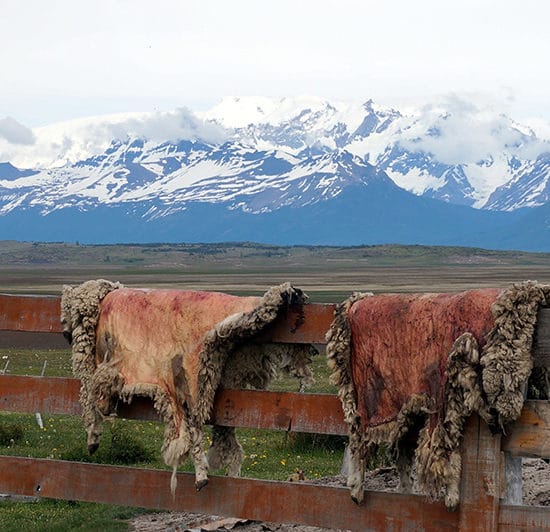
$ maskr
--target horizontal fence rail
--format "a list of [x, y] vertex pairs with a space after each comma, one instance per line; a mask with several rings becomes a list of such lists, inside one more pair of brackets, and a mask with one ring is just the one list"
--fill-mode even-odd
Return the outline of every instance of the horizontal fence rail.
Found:
[[[550, 458], [550, 403], [546, 401], [526, 401], [520, 419], [507, 428], [506, 436], [492, 436], [485, 425], [474, 415], [467, 423], [462, 452], [463, 469], [460, 506], [457, 512], [449, 512], [442, 502], [430, 502], [421, 496], [369, 491], [360, 507], [352, 502], [347, 488], [322, 486], [306, 482], [295, 483], [212, 476], [207, 487], [197, 493], [194, 488], [194, 474], [180, 473], [175, 498], [170, 493], [170, 471], [7, 456], [0, 456], [0, 492], [70, 500], [92, 501], [157, 509], [190, 511], [260, 520], [356, 530], [469, 530], [482, 528], [488, 530], [550, 530], [550, 508], [503, 504], [507, 497], [506, 457], [535, 457]], [[340, 435], [348, 434], [337, 395], [239, 390], [220, 390], [216, 396], [211, 423], [228, 426]], [[80, 384], [78, 379], [0, 375], [0, 411], [36, 413], [80, 415], [81, 409], [78, 399]], [[0, 295], [0, 331], [47, 333], [53, 338], [60, 337], [60, 297]], [[266, 329], [258, 341], [326, 344], [325, 334], [332, 322], [335, 304], [311, 304], [289, 307], [277, 321]], [[535, 365], [550, 366], [550, 308], [542, 308], [539, 313], [536, 333], [532, 349]], [[116, 415], [127, 419], [159, 420], [150, 399], [137, 397], [129, 404], [119, 403]]]
[[[336, 395], [242, 390], [221, 390], [216, 395], [211, 423], [227, 426], [339, 435], [347, 435], [347, 426], [344, 420], [340, 401]], [[80, 415], [81, 409], [78, 397], [80, 384], [78, 380], [69, 378], [6, 375], [0, 378], [0, 410], [17, 412]], [[550, 458], [550, 404], [546, 401], [527, 401], [518, 420], [508, 428], [508, 435], [502, 440], [502, 449], [516, 456]], [[150, 399], [137, 397], [129, 404], [119, 403], [117, 413], [120, 418], [157, 421], [159, 418]]]
[[456, 530], [457, 514], [447, 511], [442, 503], [431, 503], [420, 496], [370, 492], [363, 506], [354, 505], [346, 488], [321, 486], [304, 483], [292, 483], [213, 476], [207, 486], [197, 493], [194, 487], [194, 474], [177, 474], [178, 484], [174, 499], [169, 491], [170, 472], [145, 469], [4, 456], [0, 458], [0, 491], [62, 499], [90, 501], [171, 510], [191, 509], [196, 512], [275, 522], [283, 521], [320, 526], [358, 530], [387, 530], [389, 526], [399, 524], [399, 530], [413, 530], [415, 523], [424, 522], [424, 531]]
[[[0, 330], [36, 332], [61, 333], [60, 314], [60, 297], [52, 296], [20, 296], [0, 294]], [[307, 304], [290, 306], [281, 316], [262, 336], [260, 340], [287, 343], [312, 343], [323, 344], [327, 342], [325, 336], [332, 322], [335, 304]], [[533, 349], [533, 355], [538, 365], [550, 366], [550, 308], [540, 308], [537, 323], [537, 333], [534, 338]]]

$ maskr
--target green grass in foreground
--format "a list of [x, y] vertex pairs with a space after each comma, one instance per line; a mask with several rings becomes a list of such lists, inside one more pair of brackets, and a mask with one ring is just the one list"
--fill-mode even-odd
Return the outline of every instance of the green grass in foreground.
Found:
[[[2, 413], [0, 415], [0, 436], [0, 454], [29, 457], [34, 457], [166, 469], [160, 454], [164, 427], [162, 423], [119, 419], [106, 424], [99, 450], [92, 456], [87, 453], [85, 433], [80, 417], [61, 415], [42, 415], [44, 428], [40, 429], [33, 414]], [[242, 471], [244, 477], [278, 480], [285, 480], [297, 469], [302, 469], [307, 477], [312, 479], [338, 474], [341, 465], [345, 440], [343, 438], [249, 429], [237, 429], [237, 435], [245, 453]], [[0, 530], [126, 530], [128, 525], [123, 521], [146, 511], [99, 504], [42, 500], [30, 503], [7, 501], [0, 503]], [[0, 353], [1, 370], [9, 357], [8, 374], [39, 375], [42, 371], [44, 360], [48, 360], [45, 372], [46, 376], [67, 376], [71, 374], [69, 353], [65, 350], [42, 351], [23, 349], [2, 349]], [[324, 355], [314, 357], [313, 364], [316, 382], [308, 392], [334, 393], [334, 389], [328, 382], [328, 370]], [[278, 391], [298, 391], [298, 382], [282, 376], [274, 382], [271, 389]], [[179, 470], [193, 471], [192, 463], [188, 460]], [[209, 443], [207, 434], [205, 445]]]
[[126, 520], [144, 513], [143, 509], [138, 509], [91, 503], [69, 501], [41, 500], [34, 502], [16, 502], [6, 501], [0, 502], [0, 527], [3, 532], [63, 532], [73, 530], [96, 532], [100, 530], [105, 532], [116, 531], [123, 531], [129, 529]]

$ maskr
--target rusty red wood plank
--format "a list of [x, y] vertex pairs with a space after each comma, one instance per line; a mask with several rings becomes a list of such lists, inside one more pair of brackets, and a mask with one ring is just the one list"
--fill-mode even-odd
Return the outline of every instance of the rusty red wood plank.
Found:
[[[222, 390], [217, 394], [214, 406], [212, 421], [220, 425], [331, 434], [346, 434], [347, 430], [343, 417], [340, 400], [335, 395], [323, 394], [303, 394], [287, 392], [263, 392], [247, 390]], [[81, 414], [80, 406], [78, 401], [79, 381], [75, 379], [63, 378], [16, 376], [0, 376], [0, 410], [32, 413], [38, 411], [53, 414]], [[136, 397], [131, 404], [119, 404], [118, 413], [120, 417], [145, 420], [158, 420], [158, 416], [154, 410], [150, 400]]]
[[550, 508], [538, 506], [515, 506], [501, 505], [499, 517], [499, 532], [509, 531], [510, 532], [515, 532], [519, 530], [524, 531], [545, 531], [550, 530]]
[[0, 330], [48, 332], [61, 332], [60, 317], [60, 297], [7, 295], [0, 294]]
[[502, 444], [502, 448], [515, 456], [550, 458], [550, 404], [546, 401], [529, 401], [526, 402], [519, 419], [508, 427], [507, 434], [503, 439]]
[[[347, 428], [343, 418], [340, 401], [336, 395], [324, 394], [303, 394], [287, 392], [269, 392], [246, 390], [221, 390], [216, 397], [212, 421], [222, 425], [326, 434], [347, 434]], [[78, 401], [79, 383], [77, 379], [7, 375], [0, 377], [0, 410], [31, 413], [38, 411], [56, 414], [81, 414]], [[545, 401], [526, 401], [519, 420], [509, 427], [508, 434], [502, 441], [502, 449], [516, 456], [550, 457], [550, 404]], [[159, 420], [150, 400], [136, 397], [130, 405], [119, 404], [118, 415], [124, 418], [146, 420]]]
[[290, 307], [281, 316], [266, 332], [261, 338], [265, 340], [289, 343], [313, 343], [322, 344], [326, 343], [325, 336], [333, 320], [335, 304], [307, 304], [305, 305], [294, 305]]
[[497, 531], [499, 514], [501, 458], [500, 445], [500, 436], [491, 434], [486, 424], [477, 416], [473, 416], [466, 422], [462, 446], [462, 473], [460, 487], [459, 530], [468, 531], [472, 530]]
[[[61, 332], [60, 317], [60, 297], [46, 296], [23, 296], [0, 294], [0, 330], [39, 332]], [[272, 327], [264, 334], [263, 339], [277, 342], [296, 343], [325, 343], [325, 335], [333, 318], [334, 305], [326, 304], [312, 304], [310, 305], [293, 305], [286, 310]]]
[[0, 377], [0, 410], [16, 412], [42, 412], [52, 414], [67, 414], [78, 415], [82, 412], [78, 400], [80, 384], [78, 380], [70, 378], [17, 376], [7, 375]]
[[367, 492], [363, 506], [353, 504], [346, 488], [320, 486], [306, 483], [290, 483], [226, 477], [211, 477], [209, 484], [198, 493], [194, 490], [194, 476], [190, 474], [178, 474], [178, 485], [174, 499], [170, 492], [170, 472], [146, 469], [4, 456], [0, 458], [0, 492], [70, 500], [91, 501], [156, 509], [181, 510], [266, 521], [305, 524], [316, 526], [364, 531], [371, 530], [403, 530], [420, 529], [428, 531], [456, 530], [457, 514], [446, 510], [441, 503], [432, 503], [419, 496], [373, 492]]
[[285, 392], [268, 392], [245, 390], [222, 390], [216, 397], [214, 407], [213, 418], [217, 424], [221, 425], [304, 432], [328, 434], [347, 434], [347, 427], [343, 418], [341, 403], [336, 395], [322, 394], [305, 394]]

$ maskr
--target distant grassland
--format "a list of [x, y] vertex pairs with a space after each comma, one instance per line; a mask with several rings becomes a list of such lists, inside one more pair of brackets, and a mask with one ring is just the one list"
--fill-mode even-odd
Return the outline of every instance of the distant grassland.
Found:
[[289, 281], [306, 291], [314, 302], [335, 302], [347, 297], [352, 291], [399, 292], [451, 291], [477, 287], [504, 286], [515, 281], [531, 279], [550, 283], [550, 254], [494, 251], [473, 248], [387, 245], [381, 246], [336, 247], [300, 246], [286, 247], [248, 243], [195, 244], [105, 245], [81, 245], [74, 243], [39, 243], [0, 241], [0, 293], [59, 294], [63, 284], [76, 284], [91, 278], [117, 280], [128, 286], [215, 290], [242, 295], [263, 293], [270, 286]]

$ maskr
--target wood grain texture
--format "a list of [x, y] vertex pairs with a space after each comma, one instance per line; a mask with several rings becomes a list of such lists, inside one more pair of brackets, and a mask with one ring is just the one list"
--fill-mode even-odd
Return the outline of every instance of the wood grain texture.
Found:
[[421, 496], [373, 492], [366, 492], [364, 504], [358, 506], [353, 503], [346, 488], [320, 486], [304, 483], [290, 483], [226, 477], [211, 477], [208, 485], [197, 493], [194, 488], [194, 474], [178, 474], [178, 485], [174, 499], [170, 492], [170, 472], [146, 469], [2, 456], [0, 460], [0, 492], [69, 500], [91, 501], [156, 509], [197, 512], [266, 521], [305, 524], [315, 526], [363, 531], [396, 530], [420, 530], [431, 531], [456, 530], [457, 514], [446, 510], [443, 504], [430, 502]]
[[522, 491], [523, 486], [522, 475], [522, 458], [511, 455], [509, 452], [504, 452], [503, 461], [503, 474], [501, 480], [501, 484], [505, 484], [501, 488], [501, 492], [503, 492], [502, 503], [512, 505], [522, 505]]
[[465, 428], [462, 450], [462, 474], [460, 486], [459, 525], [460, 530], [470, 530], [497, 531], [498, 527], [500, 491], [501, 487], [500, 436], [491, 434], [485, 423], [477, 416], [472, 416], [468, 421]]
[[550, 528], [550, 508], [539, 506], [517, 506], [501, 505], [499, 519], [499, 532], [519, 532], [517, 531], [547, 532]]
[[527, 401], [524, 405], [520, 418], [507, 428], [507, 433], [502, 442], [502, 449], [516, 456], [550, 458], [550, 403], [547, 401]]

